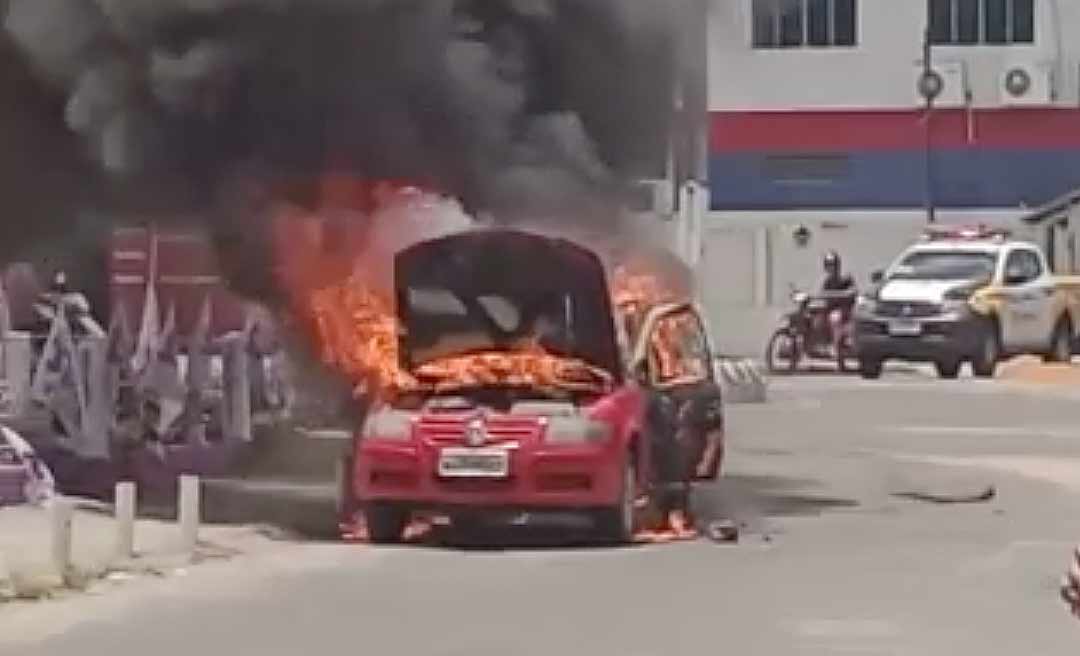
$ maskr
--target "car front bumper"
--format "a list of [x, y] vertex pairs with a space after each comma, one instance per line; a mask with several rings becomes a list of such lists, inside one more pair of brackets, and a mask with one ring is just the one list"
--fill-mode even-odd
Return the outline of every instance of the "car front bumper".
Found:
[[623, 451], [612, 444], [561, 446], [541, 446], [513, 450], [510, 454], [510, 473], [508, 477], [497, 479], [469, 478], [443, 478], [438, 475], [439, 450], [427, 445], [369, 442], [361, 444], [353, 473], [354, 496], [359, 503], [384, 502], [400, 504], [416, 510], [487, 509], [564, 510], [600, 508], [616, 504], [621, 494]]
[[875, 360], [900, 360], [916, 362], [960, 361], [973, 359], [979, 353], [980, 337], [979, 324], [975, 316], [918, 319], [910, 322], [919, 324], [919, 333], [912, 335], [896, 335], [890, 333], [890, 319], [875, 317], [858, 317], [855, 324], [855, 352], [860, 359]]

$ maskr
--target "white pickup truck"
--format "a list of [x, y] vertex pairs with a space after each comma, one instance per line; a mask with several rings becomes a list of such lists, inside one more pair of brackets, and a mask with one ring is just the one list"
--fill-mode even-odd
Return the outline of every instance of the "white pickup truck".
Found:
[[1010, 239], [1007, 234], [979, 229], [928, 232], [922, 241], [906, 249], [888, 270], [875, 274], [875, 287], [861, 297], [855, 311], [855, 349], [863, 378], [879, 378], [885, 361], [892, 360], [933, 363], [942, 378], [957, 378], [963, 364], [970, 361], [975, 376], [992, 378], [1001, 359], [1020, 354], [1040, 354], [1048, 361], [1068, 361], [1072, 356], [1080, 323], [1080, 277], [1053, 275], [1041, 250], [1031, 243]]

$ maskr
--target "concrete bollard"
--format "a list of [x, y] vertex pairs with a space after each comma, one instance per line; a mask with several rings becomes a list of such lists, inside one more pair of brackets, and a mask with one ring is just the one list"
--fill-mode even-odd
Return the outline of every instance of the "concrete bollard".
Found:
[[65, 583], [69, 580], [72, 569], [72, 532], [74, 505], [70, 500], [58, 496], [52, 501], [51, 512], [51, 553], [54, 570]]
[[135, 524], [137, 501], [137, 492], [135, 482], [121, 482], [116, 484], [115, 491], [115, 501], [114, 510], [117, 534], [115, 558], [120, 562], [128, 561], [135, 556], [134, 544], [135, 534]]
[[767, 402], [767, 391], [768, 383], [756, 364], [749, 360], [728, 358], [721, 357], [717, 359], [716, 366], [717, 377], [722, 389], [725, 402], [731, 404], [742, 404], [763, 403]]
[[181, 547], [185, 555], [193, 556], [198, 543], [198, 535], [201, 518], [200, 508], [201, 502], [201, 492], [200, 479], [196, 476], [185, 475], [180, 477], [179, 518], [181, 541]]

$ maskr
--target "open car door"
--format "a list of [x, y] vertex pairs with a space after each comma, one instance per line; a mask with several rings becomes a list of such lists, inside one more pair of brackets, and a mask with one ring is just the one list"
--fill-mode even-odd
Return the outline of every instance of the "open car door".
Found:
[[714, 480], [719, 476], [724, 453], [724, 417], [721, 388], [716, 379], [712, 355], [704, 322], [696, 308], [690, 304], [674, 304], [656, 307], [648, 313], [641, 326], [631, 362], [632, 370], [651, 395], [646, 423], [659, 482], [669, 485]]

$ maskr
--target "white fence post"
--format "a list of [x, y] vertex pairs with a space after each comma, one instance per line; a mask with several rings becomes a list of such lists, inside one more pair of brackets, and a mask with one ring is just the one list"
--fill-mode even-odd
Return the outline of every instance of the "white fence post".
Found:
[[179, 514], [179, 520], [181, 537], [181, 547], [185, 555], [193, 556], [197, 546], [200, 521], [200, 512], [201, 498], [200, 479], [196, 476], [185, 475], [180, 477]]
[[121, 482], [116, 484], [115, 491], [115, 517], [117, 534], [116, 551], [116, 557], [121, 563], [134, 557], [135, 522], [137, 498], [136, 484], [132, 482]]
[[52, 527], [51, 536], [51, 551], [52, 561], [55, 571], [66, 585], [70, 577], [72, 566], [72, 529], [74, 505], [70, 500], [58, 496], [52, 501], [51, 512]]

